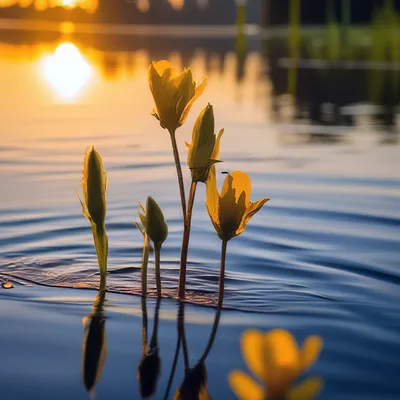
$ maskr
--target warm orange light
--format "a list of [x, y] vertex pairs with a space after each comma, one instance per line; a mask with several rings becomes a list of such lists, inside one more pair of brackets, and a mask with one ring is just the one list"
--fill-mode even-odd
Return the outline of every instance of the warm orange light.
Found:
[[66, 42], [59, 45], [53, 54], [44, 59], [43, 70], [45, 78], [61, 97], [68, 99], [75, 97], [81, 91], [92, 75], [92, 68], [85, 58], [82, 55], [77, 47], [71, 43]]
[[77, 0], [62, 0], [62, 6], [67, 7], [76, 7], [77, 5]]

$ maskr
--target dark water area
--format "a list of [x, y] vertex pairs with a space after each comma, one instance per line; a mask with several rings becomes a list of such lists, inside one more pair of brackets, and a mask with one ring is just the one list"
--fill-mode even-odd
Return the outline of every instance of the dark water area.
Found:
[[[18, 370], [27, 384], [18, 386], [5, 400], [25, 398], [28, 388], [43, 398], [75, 398], [86, 398], [79, 374], [83, 330], [80, 321], [90, 310], [95, 293], [91, 290], [83, 305], [35, 300], [39, 285], [49, 285], [38, 296], [64, 296], [68, 288], [96, 289], [99, 279], [90, 229], [82, 214], [75, 190], [79, 190], [84, 150], [93, 142], [101, 153], [108, 173], [107, 229], [110, 243], [108, 284], [117, 312], [105, 306], [107, 334], [110, 339], [109, 357], [95, 398], [137, 397], [136, 367], [140, 359], [140, 297], [121, 295], [139, 293], [142, 237], [132, 222], [141, 202], [150, 194], [161, 204], [170, 229], [162, 254], [162, 279], [167, 297], [176, 295], [182, 227], [178, 190], [168, 135], [150, 115], [153, 104], [147, 81], [147, 65], [153, 60], [168, 58], [176, 67], [191, 66], [196, 81], [207, 75], [208, 87], [191, 112], [188, 120], [177, 135], [183, 165], [186, 159], [185, 140], [189, 142], [195, 117], [208, 101], [214, 105], [217, 129], [224, 127], [219, 171], [244, 170], [250, 175], [253, 185], [252, 200], [268, 196], [272, 200], [253, 218], [243, 234], [228, 245], [225, 307], [212, 352], [206, 361], [212, 398], [234, 398], [226, 378], [231, 367], [246, 370], [240, 351], [240, 334], [247, 328], [290, 330], [299, 341], [314, 333], [324, 338], [324, 349], [313, 370], [326, 379], [321, 399], [394, 399], [400, 392], [395, 373], [399, 370], [400, 328], [399, 198], [400, 194], [398, 59], [370, 57], [373, 39], [363, 31], [352, 32], [351, 58], [337, 52], [319, 31], [307, 30], [294, 63], [285, 31], [260, 32], [248, 26], [246, 36], [237, 37], [233, 28], [194, 29], [184, 35], [176, 27], [154, 29], [113, 26], [113, 34], [103, 35], [92, 26], [73, 31], [66, 25], [62, 35], [50, 27], [46, 33], [4, 28], [0, 33], [0, 72], [3, 95], [0, 99], [0, 282], [10, 280], [17, 285], [15, 291], [1, 291], [0, 310], [6, 322], [0, 330], [0, 343], [5, 343], [7, 364], [1, 364], [0, 383], [13, 382]], [[188, 267], [189, 301], [208, 306], [215, 305], [219, 268], [220, 244], [205, 209], [205, 189], [200, 185], [196, 198]], [[176, 303], [163, 299], [160, 312], [174, 316], [160, 325], [161, 348], [170, 350], [163, 358], [160, 386], [165, 388], [176, 339]], [[198, 355], [204, 350], [201, 341], [210, 333], [215, 308], [187, 305], [188, 313], [194, 315], [186, 330]], [[12, 359], [20, 347], [43, 354], [42, 367], [51, 376], [46, 393], [40, 377], [29, 378], [33, 368], [23, 353]], [[33, 342], [17, 334], [29, 320], [29, 328], [51, 333], [52, 343], [46, 351], [46, 339], [35, 331]], [[152, 254], [149, 287], [155, 287]], [[136, 325], [132, 320], [125, 310], [135, 309]], [[68, 291], [68, 296], [80, 296], [81, 291]], [[55, 361], [54, 348], [60, 349], [60, 358]], [[186, 183], [189, 179], [189, 170], [183, 166]], [[195, 323], [205, 315], [208, 324]], [[67, 364], [55, 369], [61, 359]], [[62, 309], [65, 317], [54, 317]], [[156, 305], [150, 299], [149, 310]], [[218, 174], [219, 184], [225, 176]]]
[[[290, 311], [261, 315], [224, 309], [220, 314], [214, 309], [187, 304], [179, 310], [177, 302], [163, 299], [158, 306], [154, 299], [149, 299], [144, 308], [140, 297], [108, 294], [104, 310], [99, 319], [93, 314], [92, 303], [97, 292], [91, 291], [18, 286], [13, 290], [0, 292], [0, 310], [3, 322], [0, 331], [0, 340], [2, 344], [2, 361], [0, 365], [0, 383], [8, 388], [1, 397], [8, 400], [31, 398], [50, 399], [87, 399], [87, 385], [96, 399], [123, 398], [140, 398], [139, 365], [143, 366], [143, 327], [147, 326], [148, 346], [156, 336], [158, 367], [141, 368], [141, 376], [153, 381], [154, 371], [157, 371], [152, 399], [173, 398], [184, 379], [185, 370], [181, 346], [175, 372], [171, 374], [177, 346], [179, 327], [177, 316], [182, 317], [190, 367], [195, 368], [210, 343], [211, 347], [204, 362], [206, 374], [206, 386], [211, 399], [236, 399], [228, 383], [228, 374], [234, 370], [248, 371], [241, 352], [240, 338], [244, 329], [255, 328], [265, 332], [277, 327], [288, 329], [293, 332], [300, 343], [312, 332], [324, 337], [324, 347], [320, 359], [307, 374], [324, 378], [324, 390], [320, 398], [325, 399], [394, 399], [399, 391], [397, 376], [398, 360], [393, 350], [399, 345], [394, 325], [385, 326], [393, 333], [384, 333], [384, 318], [380, 327], [374, 326], [361, 308], [339, 312], [337, 307], [326, 307], [316, 304], [305, 307], [301, 305]], [[156, 335], [154, 336], [154, 318], [157, 313]], [[367, 323], [370, 329], [359, 329]], [[93, 388], [94, 377], [98, 377]]]

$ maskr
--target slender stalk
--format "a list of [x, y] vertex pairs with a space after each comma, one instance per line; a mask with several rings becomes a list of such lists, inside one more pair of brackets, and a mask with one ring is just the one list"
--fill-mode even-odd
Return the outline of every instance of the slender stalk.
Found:
[[189, 370], [189, 358], [187, 345], [185, 332], [184, 323], [184, 308], [185, 304], [181, 302], [179, 305], [178, 318], [178, 335], [181, 337], [184, 360], [185, 371]]
[[216, 312], [214, 323], [210, 337], [205, 350], [198, 363], [199, 364], [204, 363], [213, 345], [216, 335], [218, 328], [221, 312], [222, 308], [218, 308]]
[[161, 295], [161, 285], [160, 266], [160, 259], [161, 245], [157, 244], [154, 244], [155, 264], [155, 273], [156, 281], [157, 295], [160, 299]]
[[147, 270], [149, 254], [149, 240], [148, 236], [145, 232], [144, 234], [144, 238], [143, 249], [142, 257], [141, 278], [141, 283], [142, 295], [144, 298], [147, 294]]
[[105, 292], [106, 290], [106, 273], [100, 272], [100, 291]]
[[227, 245], [228, 241], [224, 240], [222, 241], [221, 258], [220, 274], [219, 281], [219, 291], [218, 304], [218, 308], [222, 307], [223, 303], [224, 293], [224, 289], [225, 269], [226, 253], [227, 249]]
[[184, 224], [184, 231], [182, 240], [181, 259], [180, 265], [179, 288], [179, 299], [185, 299], [186, 275], [186, 268], [188, 252], [191, 224], [192, 214], [195, 196], [197, 186], [197, 182], [192, 181], [190, 189], [189, 197], [188, 202], [188, 207]]
[[179, 153], [176, 141], [175, 132], [176, 131], [169, 131], [170, 133], [171, 140], [175, 162], [180, 193], [182, 209], [183, 217], [185, 220], [186, 212], [186, 199], [184, 185], [183, 177], [180, 160]]

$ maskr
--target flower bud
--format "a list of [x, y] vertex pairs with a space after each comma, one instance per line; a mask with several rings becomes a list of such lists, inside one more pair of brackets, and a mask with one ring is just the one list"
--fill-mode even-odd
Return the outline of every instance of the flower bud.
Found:
[[168, 235], [168, 227], [161, 209], [155, 200], [150, 196], [148, 196], [146, 204], [146, 214], [139, 213], [139, 216], [148, 236], [153, 242], [155, 246], [161, 246], [166, 239]]
[[214, 150], [217, 145], [219, 148], [219, 141], [223, 131], [220, 131], [217, 139], [214, 133], [214, 114], [212, 105], [208, 104], [202, 111], [198, 117], [195, 124], [192, 135], [192, 143], [188, 145], [189, 149], [187, 163], [191, 171], [192, 181], [197, 182], [206, 182], [211, 166], [220, 160], [213, 159]]

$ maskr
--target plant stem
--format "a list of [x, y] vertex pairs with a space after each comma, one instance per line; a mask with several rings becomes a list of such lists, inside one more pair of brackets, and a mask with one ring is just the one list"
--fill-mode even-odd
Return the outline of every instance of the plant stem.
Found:
[[181, 257], [180, 265], [179, 288], [179, 297], [182, 301], [185, 297], [186, 275], [186, 268], [188, 251], [191, 225], [192, 213], [194, 202], [197, 185], [198, 182], [192, 181], [189, 194], [187, 214], [184, 223], [184, 230], [182, 242]]
[[147, 294], [147, 270], [149, 254], [149, 240], [148, 236], [145, 232], [144, 234], [144, 238], [143, 249], [142, 258], [141, 277], [141, 281], [142, 295], [144, 298]]
[[178, 182], [179, 186], [181, 201], [183, 217], [185, 220], [186, 212], [186, 199], [184, 185], [183, 177], [182, 172], [180, 160], [179, 153], [176, 141], [175, 132], [176, 131], [169, 131], [170, 134], [173, 151], [177, 173]]
[[100, 273], [100, 291], [105, 292], [106, 290], [106, 273], [102, 271]]
[[224, 240], [222, 241], [221, 258], [220, 274], [219, 281], [219, 291], [218, 304], [218, 308], [222, 307], [223, 303], [224, 293], [224, 289], [225, 269], [226, 253], [227, 249], [227, 245], [228, 241]]
[[154, 244], [155, 262], [155, 272], [156, 280], [157, 296], [160, 297], [161, 297], [161, 286], [160, 267], [160, 259], [161, 245], [159, 244]]

